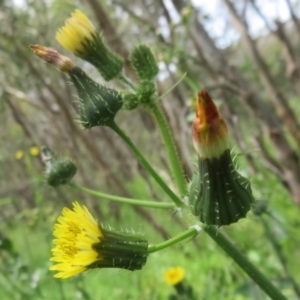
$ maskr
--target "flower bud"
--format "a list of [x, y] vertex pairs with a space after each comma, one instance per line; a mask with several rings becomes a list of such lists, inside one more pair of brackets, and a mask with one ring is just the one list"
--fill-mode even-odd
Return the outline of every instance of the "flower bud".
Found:
[[133, 66], [137, 75], [140, 80], [152, 81], [159, 71], [159, 69], [150, 48], [145, 45], [140, 45], [136, 47], [135, 47], [131, 53], [130, 54], [130, 59], [131, 63]]
[[255, 201], [252, 206], [252, 210], [254, 215], [260, 216], [266, 213], [268, 213], [269, 209], [269, 204], [267, 200], [261, 199]]
[[252, 193], [249, 180], [239, 174], [235, 169], [228, 146], [227, 137], [227, 127], [225, 122], [219, 113], [216, 106], [209, 95], [206, 91], [200, 91], [198, 95], [196, 111], [196, 117], [193, 124], [193, 137], [194, 145], [199, 155], [199, 171], [195, 174], [190, 187], [189, 201], [193, 214], [200, 217], [200, 221], [209, 225], [215, 225], [219, 226], [226, 225], [236, 222], [240, 219], [245, 217], [251, 206], [254, 199]]
[[156, 88], [155, 84], [151, 81], [141, 81], [137, 86], [135, 90], [135, 92], [127, 91], [123, 91], [122, 94], [123, 100], [124, 102], [123, 109], [128, 110], [132, 110], [136, 108], [140, 105], [148, 106], [147, 105], [147, 104], [151, 104], [157, 100], [156, 93]]
[[67, 159], [63, 159], [56, 156], [49, 148], [43, 147], [41, 153], [42, 159], [46, 167], [45, 173], [45, 177], [47, 184], [55, 187], [61, 185], [69, 183], [75, 175], [77, 171], [76, 165], [71, 161]]
[[151, 81], [141, 81], [138, 85], [136, 89], [136, 91], [138, 98], [138, 102], [141, 104], [149, 104], [155, 101], [156, 101], [156, 97], [152, 97], [156, 94], [156, 88], [155, 84]]
[[121, 94], [116, 90], [109, 88], [99, 84], [90, 78], [84, 71], [77, 67], [74, 67], [69, 73], [70, 77], [76, 88], [78, 93], [80, 105], [79, 110], [79, 114], [80, 120], [82, 124], [85, 128], [90, 128], [96, 126], [107, 126], [113, 121], [116, 114], [121, 108], [123, 103]]
[[139, 99], [137, 94], [133, 92], [129, 91], [122, 91], [122, 95], [123, 101], [124, 102], [122, 107], [123, 107], [124, 110], [132, 110], [138, 107], [139, 103]]

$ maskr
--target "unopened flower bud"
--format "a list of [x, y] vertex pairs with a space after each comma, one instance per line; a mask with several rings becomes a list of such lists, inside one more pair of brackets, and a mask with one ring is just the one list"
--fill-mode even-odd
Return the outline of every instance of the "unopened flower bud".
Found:
[[76, 88], [78, 93], [80, 105], [79, 110], [79, 114], [80, 120], [84, 128], [90, 128], [96, 126], [107, 126], [113, 121], [116, 114], [121, 108], [123, 103], [121, 94], [118, 91], [99, 84], [90, 78], [81, 68], [75, 67], [69, 73], [70, 77]]
[[158, 73], [159, 69], [150, 48], [145, 45], [140, 45], [136, 47], [135, 47], [131, 53], [130, 55], [130, 59], [131, 63], [133, 66], [137, 75], [140, 80], [152, 81]]
[[62, 72], [67, 72], [71, 70], [74, 66], [73, 62], [68, 57], [64, 56], [59, 53], [54, 49], [46, 47], [39, 45], [30, 45], [30, 47], [31, 51], [41, 59], [46, 62], [50, 64], [55, 66], [56, 68]]
[[252, 208], [252, 210], [255, 215], [260, 216], [266, 213], [268, 213], [269, 208], [269, 204], [267, 200], [261, 199], [262, 200], [257, 200], [253, 203]]
[[200, 221], [209, 225], [215, 225], [219, 226], [226, 225], [236, 222], [240, 219], [245, 217], [251, 206], [254, 199], [252, 193], [249, 180], [238, 173], [234, 166], [228, 145], [227, 136], [227, 127], [225, 121], [220, 115], [214, 102], [206, 91], [202, 91], [198, 93], [196, 112], [196, 117], [193, 124], [193, 137], [194, 145], [199, 155], [199, 170], [194, 177], [190, 189], [189, 201], [192, 211], [195, 215], [200, 217]]
[[133, 92], [129, 91], [122, 91], [122, 96], [124, 104], [122, 105], [123, 109], [128, 110], [132, 110], [138, 107], [139, 103], [139, 99], [137, 94]]
[[70, 160], [57, 157], [49, 148], [43, 147], [41, 151], [41, 156], [46, 168], [45, 173], [45, 177], [47, 184], [54, 187], [65, 184], [69, 183], [75, 175], [77, 171], [76, 165]]

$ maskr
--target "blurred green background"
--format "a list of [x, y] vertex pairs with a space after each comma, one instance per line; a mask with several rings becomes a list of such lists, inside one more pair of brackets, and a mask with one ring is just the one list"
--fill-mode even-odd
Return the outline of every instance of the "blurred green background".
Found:
[[[184, 227], [178, 213], [121, 205], [97, 199], [64, 186], [54, 189], [44, 184], [43, 167], [38, 151], [40, 146], [47, 146], [60, 155], [71, 158], [79, 167], [74, 182], [90, 188], [121, 196], [165, 201], [169, 200], [117, 136], [107, 128], [82, 129], [76, 121], [76, 95], [66, 76], [35, 58], [28, 47], [31, 43], [52, 47], [70, 57], [94, 79], [101, 83], [101, 78], [91, 65], [66, 52], [55, 40], [56, 31], [75, 8], [81, 9], [95, 24], [112, 50], [127, 59], [131, 49], [142, 42], [151, 47], [160, 67], [157, 85], [162, 105], [172, 129], [187, 178], [190, 179], [198, 160], [192, 146], [190, 129], [194, 114], [193, 101], [198, 90], [205, 88], [211, 93], [230, 128], [231, 144], [237, 156], [239, 171], [250, 179], [255, 198], [268, 200], [270, 213], [262, 218], [249, 213], [246, 219], [220, 229], [289, 299], [300, 299], [299, 243], [300, 169], [300, 102], [300, 1], [238, 1], [218, 0], [214, 1], [158, 0], [141, 1], [101, 0], [73, 1], [11, 1], [1, 0], [0, 5], [0, 140], [0, 299], [167, 299], [175, 290], [164, 282], [163, 275], [169, 267], [180, 266], [186, 270], [185, 281], [194, 288], [195, 299], [220, 299], [225, 300], [268, 299], [231, 259], [204, 233], [196, 238], [150, 256], [144, 270], [132, 272], [121, 270], [94, 270], [66, 280], [54, 279], [49, 270], [53, 227], [64, 206], [71, 207], [72, 201], [77, 200], [86, 205], [98, 220], [117, 229], [131, 229], [144, 233], [150, 243], [158, 243], [180, 232]], [[129, 135], [164, 180], [174, 190], [163, 146], [155, 122], [143, 109], [119, 112], [116, 121]], [[134, 82], [135, 76], [126, 59], [126, 73]], [[124, 88], [116, 82], [107, 84], [115, 88]]]

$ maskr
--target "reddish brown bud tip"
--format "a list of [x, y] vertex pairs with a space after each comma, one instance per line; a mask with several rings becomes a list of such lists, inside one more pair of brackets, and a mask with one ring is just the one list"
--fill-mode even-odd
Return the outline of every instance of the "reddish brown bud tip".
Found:
[[209, 94], [206, 90], [203, 90], [198, 93], [197, 97], [196, 108], [196, 117], [193, 123], [192, 134], [195, 148], [201, 157], [208, 158], [217, 157], [223, 153], [227, 148], [227, 127], [225, 122], [219, 113], [217, 108], [215, 104]]
[[74, 65], [72, 61], [67, 57], [62, 55], [59, 53], [54, 49], [46, 47], [39, 45], [30, 45], [29, 47], [34, 54], [44, 61], [55, 66], [56, 67], [62, 72], [67, 72], [73, 69]]

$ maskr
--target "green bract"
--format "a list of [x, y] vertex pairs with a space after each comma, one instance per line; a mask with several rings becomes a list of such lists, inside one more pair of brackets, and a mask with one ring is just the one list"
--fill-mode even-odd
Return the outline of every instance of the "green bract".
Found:
[[77, 67], [74, 67], [69, 73], [70, 77], [76, 88], [78, 93], [80, 105], [79, 112], [80, 121], [85, 128], [90, 128], [96, 126], [106, 126], [110, 124], [113, 120], [116, 114], [121, 108], [123, 103], [121, 94], [115, 90], [99, 84], [90, 78], [84, 71]]
[[133, 271], [142, 269], [142, 268], [146, 263], [148, 255], [148, 242], [139, 234], [132, 233], [128, 233], [116, 231], [110, 228], [105, 228], [99, 225], [101, 229], [103, 236], [99, 239], [99, 243], [95, 243], [92, 247], [95, 251], [99, 253], [100, 260], [98, 260], [90, 265], [89, 268], [120, 268], [129, 270]]
[[131, 63], [133, 66], [137, 75], [140, 80], [145, 80], [149, 81], [153, 80], [158, 73], [159, 69], [150, 48], [144, 45], [140, 45], [136, 47], [135, 47], [131, 53], [130, 54], [130, 59]]
[[102, 37], [98, 33], [94, 33], [91, 39], [86, 39], [83, 43], [83, 50], [76, 53], [76, 55], [85, 60], [89, 62], [95, 66], [105, 81], [109, 81], [117, 77], [121, 74], [124, 64], [123, 59], [108, 49], [104, 43]]
[[199, 158], [199, 172], [193, 179], [190, 190], [189, 201], [193, 214], [200, 217], [200, 221], [206, 224], [219, 226], [226, 225], [237, 222], [239, 219], [244, 218], [250, 209], [251, 205], [254, 200], [251, 189], [249, 180], [242, 176], [235, 170], [231, 157], [229, 149], [227, 149], [221, 156], [209, 159], [207, 158]]
[[77, 171], [77, 167], [76, 167], [75, 163], [70, 160], [57, 157], [49, 148], [43, 147], [41, 151], [41, 155], [46, 168], [45, 173], [45, 179], [48, 184], [55, 187], [61, 185], [69, 183], [75, 175]]

